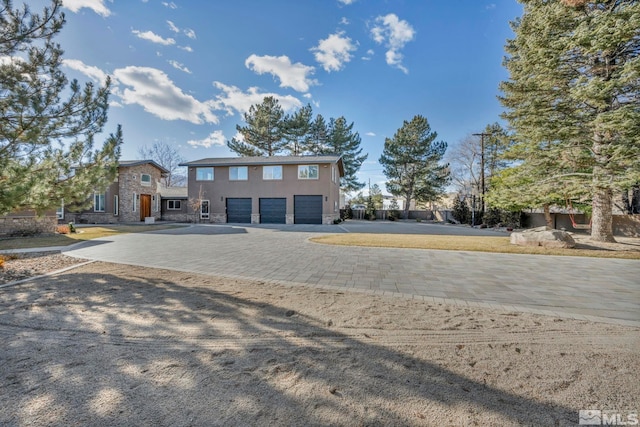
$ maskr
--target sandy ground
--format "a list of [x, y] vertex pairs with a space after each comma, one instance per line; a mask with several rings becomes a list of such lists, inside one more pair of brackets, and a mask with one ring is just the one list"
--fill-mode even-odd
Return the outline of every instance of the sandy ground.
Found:
[[178, 426], [205, 425], [576, 425], [580, 409], [613, 409], [632, 412], [640, 409], [640, 329], [523, 314], [431, 304], [398, 298], [242, 281], [223, 280], [207, 276], [94, 262], [56, 276], [0, 290], [0, 425], [154, 425]]

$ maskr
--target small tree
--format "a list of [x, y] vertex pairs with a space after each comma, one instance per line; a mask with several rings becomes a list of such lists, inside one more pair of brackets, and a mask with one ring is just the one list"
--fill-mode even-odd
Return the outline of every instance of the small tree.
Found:
[[392, 199], [389, 207], [388, 218], [389, 220], [394, 221], [400, 218], [399, 206], [397, 201], [394, 197], [394, 199]]
[[370, 220], [375, 220], [376, 218], [376, 210], [375, 203], [373, 198], [370, 194], [367, 198], [366, 208], [365, 213], [365, 217]]
[[466, 200], [462, 195], [458, 194], [454, 199], [452, 214], [453, 218], [463, 224], [467, 224], [471, 223], [471, 211], [467, 205]]
[[383, 198], [382, 191], [379, 186], [378, 184], [373, 184], [370, 189], [370, 196], [372, 200], [375, 210], [379, 210], [383, 209]]

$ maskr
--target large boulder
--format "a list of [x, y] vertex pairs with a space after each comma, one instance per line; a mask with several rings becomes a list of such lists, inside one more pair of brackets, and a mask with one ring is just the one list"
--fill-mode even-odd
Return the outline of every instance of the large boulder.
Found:
[[552, 229], [548, 227], [539, 227], [519, 232], [513, 232], [510, 236], [510, 243], [513, 244], [523, 246], [540, 246], [548, 248], [574, 248], [576, 244], [575, 241], [570, 234], [562, 230]]

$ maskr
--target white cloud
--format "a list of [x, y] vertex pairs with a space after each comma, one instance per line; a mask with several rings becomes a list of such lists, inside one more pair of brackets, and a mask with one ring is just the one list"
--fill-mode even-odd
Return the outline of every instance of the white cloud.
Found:
[[142, 106], [144, 110], [164, 120], [184, 120], [195, 124], [210, 123], [218, 123], [218, 118], [214, 113], [214, 101], [201, 102], [186, 94], [172, 82], [165, 73], [155, 68], [129, 66], [114, 71], [114, 76], [121, 85], [126, 86], [125, 90], [119, 90], [114, 94], [119, 95], [125, 105], [136, 104]]
[[367, 136], [374, 137], [377, 135], [373, 132], [366, 132], [365, 135]]
[[314, 67], [306, 66], [301, 63], [292, 64], [289, 58], [285, 56], [276, 57], [267, 55], [263, 56], [258, 56], [254, 54], [246, 58], [245, 66], [256, 73], [261, 74], [268, 73], [280, 79], [280, 87], [290, 87], [295, 90], [300, 92], [304, 92], [308, 91], [310, 86], [318, 84], [316, 80], [310, 79], [307, 77], [315, 71]]
[[174, 45], [176, 41], [172, 38], [165, 39], [151, 31], [147, 31], [143, 32], [136, 30], [132, 30], [132, 33], [138, 37], [145, 40], [151, 41], [151, 42], [163, 45]]
[[67, 59], [63, 60], [63, 65], [74, 70], [78, 71], [87, 76], [92, 80], [101, 84], [103, 84], [107, 78], [107, 74], [97, 67], [84, 64], [81, 60]]
[[176, 9], [179, 7], [173, 2], [162, 2], [162, 5], [171, 9]]
[[252, 105], [263, 103], [264, 97], [271, 96], [277, 99], [284, 111], [291, 111], [301, 107], [302, 103], [296, 98], [290, 95], [283, 96], [273, 93], [261, 93], [257, 87], [250, 87], [247, 92], [244, 92], [236, 86], [232, 86], [226, 85], [220, 82], [213, 82], [214, 86], [223, 92], [221, 95], [217, 96], [213, 104], [217, 110], [225, 110], [228, 114], [233, 115], [235, 111], [241, 114], [247, 112]]
[[350, 61], [353, 56], [349, 53], [357, 49], [349, 37], [343, 37], [344, 32], [338, 32], [328, 36], [327, 39], [320, 40], [318, 45], [310, 50], [316, 53], [314, 54], [316, 61], [320, 63], [324, 69], [328, 72], [341, 70], [344, 66], [344, 64]]
[[216, 130], [203, 139], [199, 140], [190, 140], [186, 142], [193, 147], [200, 147], [209, 148], [215, 145], [222, 146], [226, 146], [226, 138], [221, 130]]
[[337, 0], [341, 3], [347, 5], [353, 4], [356, 0]]
[[191, 39], [196, 39], [196, 34], [194, 30], [188, 28], [183, 30], [184, 34]]
[[178, 46], [178, 48], [188, 52], [193, 52], [193, 49], [189, 46]]
[[168, 63], [171, 65], [175, 68], [186, 73], [191, 74], [193, 73], [186, 67], [182, 64], [174, 60], [168, 60]]
[[376, 18], [376, 25], [372, 28], [371, 33], [372, 37], [377, 43], [385, 45], [388, 49], [385, 55], [387, 64], [397, 68], [406, 73], [409, 71], [402, 64], [403, 55], [399, 52], [408, 42], [413, 40], [415, 36], [415, 31], [411, 25], [405, 20], [400, 20], [397, 15], [391, 13], [385, 16], [380, 16]]
[[349, 20], [345, 17], [342, 17], [340, 21], [340, 24], [343, 25], [348, 25], [350, 24]]
[[104, 0], [64, 0], [63, 6], [68, 9], [75, 13], [76, 13], [82, 8], [87, 8], [92, 9], [96, 13], [104, 17], [110, 16], [111, 12], [104, 4]]
[[180, 31], [180, 29], [171, 21], [168, 20], [166, 21], [171, 31], [175, 33], [179, 33]]
[[366, 55], [361, 57], [362, 60], [367, 60], [365, 61], [371, 60], [374, 54], [375, 54], [374, 50], [370, 49], [368, 51], [367, 49]]
[[4, 55], [6, 56], [0, 56], [0, 65], [20, 65], [17, 63], [25, 63], [25, 59], [17, 56], [8, 56]]
[[485, 8], [488, 10], [491, 10], [496, 8], [496, 4], [494, 3], [490, 3], [492, 4], [488, 4]]

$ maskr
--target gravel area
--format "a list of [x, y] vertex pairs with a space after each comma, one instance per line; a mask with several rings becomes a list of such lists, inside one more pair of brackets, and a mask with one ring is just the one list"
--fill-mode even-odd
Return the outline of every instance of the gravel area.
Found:
[[82, 259], [75, 258], [64, 255], [58, 252], [32, 252], [30, 253], [23, 253], [1, 254], [0, 257], [4, 262], [0, 268], [0, 284], [4, 284], [15, 281], [20, 280], [58, 270], [77, 264], [82, 263]]

